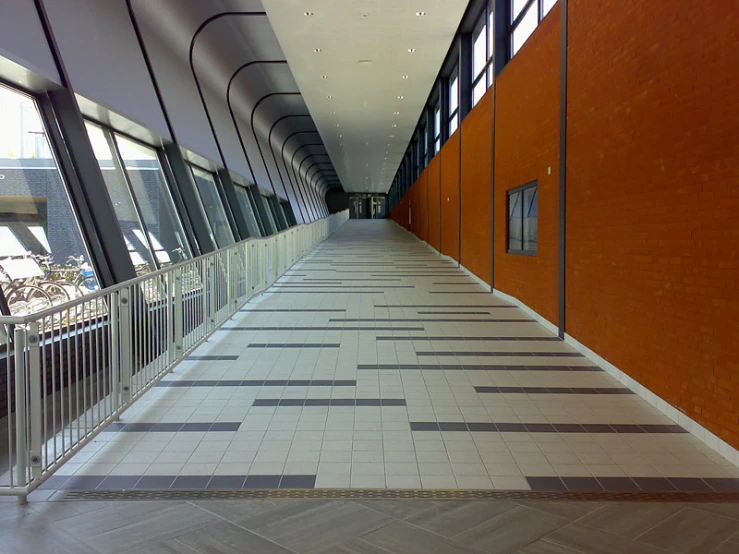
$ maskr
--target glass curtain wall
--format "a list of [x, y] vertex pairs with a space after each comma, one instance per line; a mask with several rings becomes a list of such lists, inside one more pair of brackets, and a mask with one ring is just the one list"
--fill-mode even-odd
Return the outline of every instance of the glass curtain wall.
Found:
[[226, 215], [218, 190], [218, 185], [214, 174], [190, 163], [190, 168], [192, 172], [201, 201], [209, 223], [217, 244], [218, 248], [223, 248], [235, 243], [234, 236]]
[[[73, 299], [98, 288], [87, 250], [64, 183], [47, 137], [47, 133], [34, 98], [11, 88], [0, 85], [0, 313], [7, 315], [25, 315]], [[0, 336], [0, 344], [6, 337]]]

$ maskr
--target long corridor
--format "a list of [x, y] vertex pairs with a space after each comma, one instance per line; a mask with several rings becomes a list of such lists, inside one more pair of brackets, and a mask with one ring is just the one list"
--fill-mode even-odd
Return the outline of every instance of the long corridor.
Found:
[[739, 470], [516, 308], [492, 294], [462, 270], [389, 221], [350, 221], [287, 273], [276, 285], [254, 300], [104, 432], [45, 483], [46, 490], [283, 489], [489, 489], [549, 491], [731, 491], [739, 490]]

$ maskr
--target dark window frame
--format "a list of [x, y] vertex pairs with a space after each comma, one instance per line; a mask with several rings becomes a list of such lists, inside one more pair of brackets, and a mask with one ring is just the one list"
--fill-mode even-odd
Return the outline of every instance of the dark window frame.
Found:
[[[506, 198], [506, 251], [508, 254], [529, 256], [538, 256], [538, 225], [537, 228], [537, 245], [536, 249], [528, 249], [524, 248], [524, 234], [525, 224], [523, 198], [524, 192], [531, 189], [535, 189], [534, 197], [537, 203], [537, 212], [536, 219], [538, 224], [538, 179], [507, 191]], [[520, 218], [521, 222], [521, 249], [512, 249], [511, 247], [511, 199], [520, 194], [522, 200], [520, 204], [521, 210]]]
[[509, 49], [509, 60], [513, 58], [517, 52], [514, 53], [514, 42], [513, 44], [514, 33], [530, 10], [535, 8], [537, 11], [537, 22], [536, 26], [529, 37], [522, 43], [521, 48], [535, 31], [535, 30], [552, 9], [554, 4], [546, 14], [544, 12], [544, 0], [529, 0], [518, 15], [515, 15], [513, 11], [513, 4], [514, 0], [509, 0], [509, 4], [510, 20], [508, 29]]

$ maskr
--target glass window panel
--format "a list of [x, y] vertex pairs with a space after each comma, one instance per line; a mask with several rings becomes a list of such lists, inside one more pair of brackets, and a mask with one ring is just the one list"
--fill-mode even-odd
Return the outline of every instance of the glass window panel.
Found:
[[484, 95], [487, 89], [486, 81], [484, 77], [477, 83], [473, 89], [473, 106], [475, 106]]
[[191, 167], [199, 194], [218, 247], [222, 248], [234, 243], [234, 238], [220, 198], [214, 176], [210, 173], [193, 166]]
[[451, 136], [456, 130], [458, 126], [458, 114], [454, 114], [450, 120], [449, 125], [449, 135]]
[[441, 140], [439, 139], [437, 139], [435, 143], [435, 150], [437, 154], [440, 150], [441, 146]]
[[272, 232], [279, 232], [279, 228], [276, 224], [272, 211], [271, 207], [271, 203], [268, 196], [262, 195], [262, 200], [265, 207], [265, 211], [269, 222], [270, 227], [275, 231]]
[[250, 236], [255, 237], [261, 236], [253, 209], [249, 198], [247, 189], [238, 185], [235, 187], [237, 200], [243, 211], [247, 219], [246, 223]]
[[525, 15], [513, 33], [512, 42], [512, 55], [515, 55], [525, 42], [531, 35], [538, 25], [538, 15], [536, 6], [533, 6]]
[[449, 112], [452, 113], [457, 110], [458, 106], [458, 78], [455, 74], [450, 83], [450, 103]]
[[[528, 2], [528, 0], [511, 0], [512, 4], [511, 14], [512, 16], [512, 22], [516, 20], [519, 15]], [[536, 4], [538, 0], [534, 0], [534, 11], [536, 11]]]
[[542, 0], [542, 17], [547, 15], [554, 5], [556, 4], [557, 0]]
[[527, 251], [538, 251], [538, 187], [532, 187], [523, 190], [523, 210], [524, 214], [523, 225], [523, 249]]
[[435, 138], [440, 136], [441, 130], [441, 109], [439, 105], [437, 105], [434, 115], [434, 122]]
[[127, 244], [130, 257], [138, 275], [144, 274], [156, 269], [153, 256], [145, 239], [141, 240], [144, 236], [141, 222], [135, 207], [131, 193], [124, 177], [115, 164], [111, 150], [103, 129], [86, 121], [87, 131], [96, 157], [103, 175], [104, 181], [121, 230]]
[[[31, 97], [0, 85], [0, 282], [13, 315], [25, 315], [74, 298], [97, 288], [81, 234], [35, 102]], [[31, 283], [45, 291], [30, 295]], [[88, 278], [89, 288], [81, 285], [85, 278], [83, 272]]]
[[140, 216], [145, 226], [160, 267], [190, 259], [192, 256], [181, 221], [177, 213], [155, 150], [119, 135], [114, 135], [140, 211]]
[[509, 194], [508, 200], [509, 202], [509, 237], [508, 249], [519, 251], [523, 249], [522, 225], [522, 209], [521, 204], [522, 196], [521, 192]]
[[473, 37], [473, 50], [472, 54], [473, 62], [473, 73], [472, 71], [473, 80], [483, 72], [487, 61], [487, 47], [486, 26], [483, 19], [483, 23]]

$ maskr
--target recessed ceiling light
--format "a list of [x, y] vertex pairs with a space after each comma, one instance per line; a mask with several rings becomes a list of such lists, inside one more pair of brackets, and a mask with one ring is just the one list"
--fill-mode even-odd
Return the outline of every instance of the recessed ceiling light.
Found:
[[395, 128], [397, 127], [397, 124], [392, 124], [392, 127]]
[[420, 12], [416, 12], [416, 16], [421, 17], [426, 16], [427, 14], [427, 12], [423, 11], [418, 11]]
[[403, 95], [399, 95], [397, 98], [402, 100], [404, 97]]
[[404, 81], [405, 80], [409, 79], [409, 76], [408, 75], [404, 75], [401, 77]]
[[322, 75], [321, 78], [324, 79], [328, 79], [328, 76], [326, 75]]
[[318, 53], [322, 51], [321, 48], [316, 48], [315, 47], [314, 52]]
[[395, 138], [395, 135], [391, 135], [388, 137], [392, 138]]
[[412, 53], [416, 52], [416, 49], [414, 48], [410, 48], [409, 47], [408, 52]]
[[400, 112], [399, 111], [395, 111], [394, 114], [395, 115], [400, 115]]
[[314, 12], [307, 11], [309, 12], [305, 12], [304, 15], [309, 17], [314, 15]]
[[338, 124], [336, 124], [337, 129], [340, 125]]
[[334, 97], [332, 95], [328, 95], [327, 97], [328, 99], [332, 99]]

